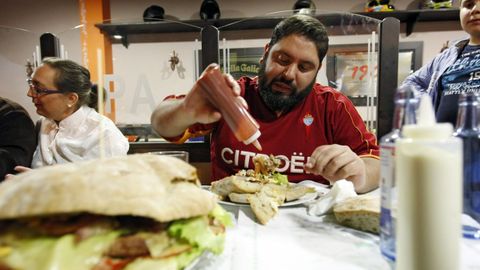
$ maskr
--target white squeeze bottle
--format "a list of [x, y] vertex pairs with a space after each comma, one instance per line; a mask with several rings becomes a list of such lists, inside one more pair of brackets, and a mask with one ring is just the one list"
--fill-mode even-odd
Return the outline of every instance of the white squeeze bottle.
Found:
[[397, 253], [396, 270], [458, 270], [461, 232], [462, 192], [462, 141], [458, 138], [452, 137], [453, 129], [452, 125], [448, 123], [436, 123], [430, 97], [425, 94], [422, 98], [418, 112], [417, 125], [403, 125], [403, 138], [397, 140], [396, 151], [396, 177], [398, 189], [397, 242]]
[[418, 100], [415, 96], [414, 90], [409, 87], [397, 88], [394, 99], [395, 106], [392, 127], [392, 131], [382, 137], [380, 141], [381, 181], [380, 185], [381, 195], [380, 235], [380, 249], [383, 256], [392, 265], [394, 265], [395, 259], [395, 253], [396, 239], [395, 235], [396, 229], [397, 189], [395, 179], [395, 143], [401, 136], [401, 130], [404, 125], [416, 123], [416, 109], [418, 105]]

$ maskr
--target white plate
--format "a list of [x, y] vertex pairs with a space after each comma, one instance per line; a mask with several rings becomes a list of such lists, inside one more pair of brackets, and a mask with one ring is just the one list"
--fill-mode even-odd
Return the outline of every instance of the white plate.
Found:
[[[318, 194], [317, 192], [312, 192], [314, 193], [308, 193], [298, 199], [292, 201], [286, 202], [278, 207], [282, 208], [280, 207], [285, 207], [294, 206], [302, 204], [315, 200]], [[219, 204], [223, 205], [234, 206], [249, 206], [249, 204], [245, 203], [239, 203], [219, 200]], [[202, 188], [209, 191], [210, 187], [209, 185], [202, 185]]]

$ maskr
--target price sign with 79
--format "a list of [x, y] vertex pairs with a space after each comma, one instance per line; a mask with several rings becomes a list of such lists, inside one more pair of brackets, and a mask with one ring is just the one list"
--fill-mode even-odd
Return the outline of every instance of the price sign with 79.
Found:
[[[365, 65], [354, 65], [350, 67], [351, 73], [351, 79], [354, 80], [363, 81], [368, 79], [368, 65], [364, 64]], [[377, 74], [377, 65], [375, 65], [374, 68], [372, 76], [375, 78], [375, 77]]]

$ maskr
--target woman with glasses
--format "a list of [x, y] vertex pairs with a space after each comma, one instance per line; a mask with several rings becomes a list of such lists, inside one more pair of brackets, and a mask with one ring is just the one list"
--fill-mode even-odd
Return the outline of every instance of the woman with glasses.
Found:
[[[29, 88], [27, 95], [32, 98], [37, 113], [41, 115], [37, 147], [33, 157], [32, 168], [36, 168], [41, 166], [99, 158], [102, 150], [106, 157], [122, 155], [126, 155], [129, 148], [128, 142], [125, 137], [110, 119], [96, 112], [95, 107], [97, 103], [96, 95], [92, 90], [89, 70], [72, 61], [56, 58], [45, 58], [41, 66], [36, 69], [31, 78], [27, 80]], [[103, 128], [99, 127], [102, 122]]]

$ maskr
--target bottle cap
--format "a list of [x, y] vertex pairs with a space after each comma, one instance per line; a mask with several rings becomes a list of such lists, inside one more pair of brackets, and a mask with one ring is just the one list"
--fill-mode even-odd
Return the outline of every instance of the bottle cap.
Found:
[[423, 95], [421, 99], [419, 108], [417, 124], [413, 125], [407, 125], [403, 126], [402, 132], [404, 137], [420, 139], [445, 139], [451, 137], [453, 130], [453, 126], [449, 123], [436, 123], [435, 115], [431, 99], [429, 95]]

